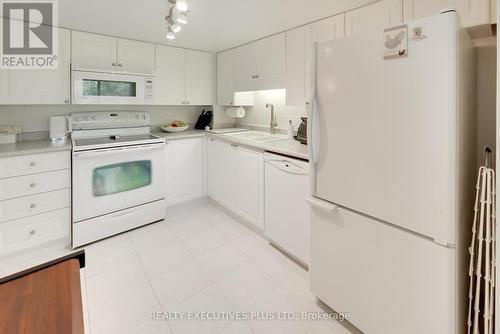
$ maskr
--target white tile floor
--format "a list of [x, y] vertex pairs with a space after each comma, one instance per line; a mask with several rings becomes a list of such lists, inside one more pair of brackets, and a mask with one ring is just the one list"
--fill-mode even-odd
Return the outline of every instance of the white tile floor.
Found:
[[242, 333], [305, 333], [316, 334], [321, 333], [342, 334], [359, 333], [349, 323], [333, 321], [239, 320], [150, 320], [150, 312], [249, 312], [294, 312], [299, 315], [303, 312], [325, 312], [309, 290], [308, 273], [274, 248], [264, 239], [237, 222], [208, 200], [204, 200], [167, 209], [166, 220], [97, 243], [86, 247], [86, 267], [82, 275], [83, 292], [87, 299], [85, 303], [87, 331], [93, 334], [158, 333]]

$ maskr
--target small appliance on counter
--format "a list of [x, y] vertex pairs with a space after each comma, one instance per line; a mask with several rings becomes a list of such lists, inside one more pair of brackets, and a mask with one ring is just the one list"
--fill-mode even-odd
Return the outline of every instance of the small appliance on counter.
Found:
[[15, 143], [17, 140], [17, 135], [22, 133], [22, 128], [17, 126], [13, 126], [11, 125], [9, 126], [0, 126], [0, 144], [4, 144]]
[[301, 117], [302, 122], [301, 123], [298, 128], [297, 134], [294, 138], [302, 144], [307, 145], [307, 117]]
[[72, 132], [72, 122], [70, 116], [51, 116], [49, 119], [49, 138], [53, 141], [64, 141], [67, 139], [67, 135]]

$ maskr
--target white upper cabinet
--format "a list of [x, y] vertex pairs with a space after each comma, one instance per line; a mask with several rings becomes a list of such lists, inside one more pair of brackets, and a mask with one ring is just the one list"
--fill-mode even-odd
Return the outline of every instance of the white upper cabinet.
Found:
[[258, 68], [259, 46], [258, 42], [254, 42], [246, 45], [244, 45], [235, 49], [235, 62], [236, 74], [235, 78], [237, 83], [244, 83], [253, 81], [257, 78]]
[[224, 106], [249, 106], [254, 105], [254, 94], [251, 92], [235, 92], [235, 50], [233, 49], [217, 54], [217, 104]]
[[455, 9], [459, 14], [461, 18], [462, 24], [466, 27], [488, 24], [491, 22], [491, 4], [490, 0], [404, 0], [405, 10], [405, 17], [407, 21], [410, 20], [439, 14], [444, 9]]
[[343, 14], [334, 16], [316, 22], [312, 24], [312, 42], [321, 42], [341, 38], [345, 36], [345, 15]]
[[212, 103], [213, 92], [212, 88], [213, 82], [213, 61], [211, 53], [190, 50], [186, 50], [186, 103], [193, 105], [211, 105]]
[[382, 0], [369, 5], [368, 5], [346, 13], [345, 16], [345, 35], [349, 36], [361, 33], [373, 31], [375, 29], [382, 29], [386, 27], [393, 26], [403, 23], [403, 0]]
[[161, 45], [156, 45], [156, 73], [157, 75], [155, 91], [155, 104], [170, 105], [208, 105], [212, 104], [212, 96], [213, 66], [212, 57], [210, 53], [189, 50]]
[[186, 68], [186, 52], [184, 49], [160, 45], [156, 45], [156, 70], [158, 75], [155, 88], [155, 98], [156, 104], [173, 105], [178, 105], [185, 104]]
[[245, 91], [286, 88], [286, 33], [282, 33], [240, 47], [235, 50], [236, 81], [235, 86], [235, 91]]
[[259, 59], [257, 75], [259, 80], [272, 80], [285, 77], [286, 73], [286, 32], [263, 39], [257, 42], [259, 53]]
[[490, 23], [495, 24], [493, 23], [497, 23], [497, 0], [491, 0], [490, 3]]
[[59, 28], [59, 61], [57, 70], [0, 70], [0, 104], [70, 104], [70, 31], [65, 29]]
[[119, 67], [124, 67], [131, 72], [150, 73], [154, 71], [155, 67], [155, 45], [151, 43], [142, 42], [124, 39], [118, 39], [117, 48], [117, 62]]
[[113, 37], [94, 34], [77, 31], [72, 31], [72, 51], [71, 60], [72, 64], [87, 67], [108, 67], [117, 65], [116, 53], [117, 51], [117, 39]]
[[312, 29], [311, 25], [300, 27], [287, 32], [287, 52], [286, 54], [287, 68], [286, 104], [292, 106], [304, 106], [309, 98], [311, 87], [312, 57], [313, 46], [312, 41]]
[[72, 64], [84, 67], [108, 68], [114, 66], [126, 68], [132, 72], [136, 72], [151, 73], [155, 67], [155, 63], [154, 44], [150, 43], [136, 41], [95, 34], [73, 31], [72, 34]]
[[233, 105], [234, 101], [235, 83], [235, 59], [234, 50], [230, 50], [217, 54], [217, 104], [225, 106], [229, 106]]

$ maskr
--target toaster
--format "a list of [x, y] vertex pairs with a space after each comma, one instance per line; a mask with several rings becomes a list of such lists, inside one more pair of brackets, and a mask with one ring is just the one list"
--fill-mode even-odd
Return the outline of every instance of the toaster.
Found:
[[297, 134], [298, 135], [294, 138], [302, 144], [307, 145], [307, 117], [301, 117], [302, 122], [301, 123], [298, 128]]

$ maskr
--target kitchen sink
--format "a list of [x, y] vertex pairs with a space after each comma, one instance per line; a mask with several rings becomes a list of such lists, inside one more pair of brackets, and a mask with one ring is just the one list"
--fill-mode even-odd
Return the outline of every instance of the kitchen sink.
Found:
[[285, 135], [277, 134], [270, 134], [265, 132], [257, 131], [244, 131], [246, 132], [229, 133], [225, 135], [229, 136], [243, 140], [247, 140], [257, 142], [264, 143], [281, 140], [287, 139], [289, 138]]

